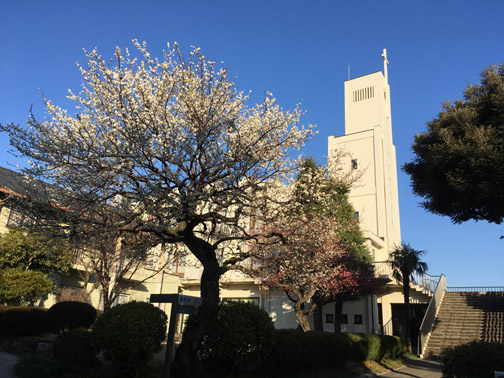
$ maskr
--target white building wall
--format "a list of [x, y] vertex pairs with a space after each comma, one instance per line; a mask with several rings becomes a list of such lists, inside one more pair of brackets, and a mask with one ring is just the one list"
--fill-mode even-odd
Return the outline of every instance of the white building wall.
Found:
[[[338, 149], [349, 152], [352, 159], [357, 161], [358, 169], [362, 172], [362, 176], [352, 187], [349, 198], [359, 216], [360, 223], [368, 242], [374, 261], [385, 261], [389, 259], [390, 251], [401, 242], [395, 147], [392, 138], [392, 127], [390, 103], [390, 88], [388, 84], [386, 56], [384, 52], [384, 74], [380, 71], [346, 81], [345, 86], [345, 136], [328, 138], [329, 157]], [[395, 295], [389, 290], [389, 294], [380, 295], [377, 302], [382, 304], [383, 324], [391, 320], [391, 303], [403, 303], [403, 298]], [[364, 300], [355, 305], [368, 315], [369, 332], [374, 326], [373, 319], [378, 309], [369, 301]]]

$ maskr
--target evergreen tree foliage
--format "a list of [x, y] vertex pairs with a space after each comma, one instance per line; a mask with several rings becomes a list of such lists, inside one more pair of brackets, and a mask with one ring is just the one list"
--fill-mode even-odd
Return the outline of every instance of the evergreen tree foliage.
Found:
[[7, 233], [0, 235], [0, 268], [18, 268], [22, 270], [29, 270], [49, 273], [53, 271], [64, 274], [69, 271], [71, 264], [71, 258], [68, 246], [63, 242], [55, 239], [51, 239], [40, 234], [19, 228], [14, 227], [9, 229]]
[[5, 268], [0, 271], [0, 303], [5, 303], [9, 305], [33, 305], [35, 301], [49, 294], [54, 288], [54, 283], [44, 272], [30, 271], [24, 271], [19, 268]]
[[71, 265], [71, 259], [68, 247], [65, 243], [58, 240], [50, 239], [37, 233], [13, 227], [9, 229], [7, 233], [0, 235], [0, 302], [12, 305], [26, 304], [33, 305], [35, 301], [49, 294], [54, 288], [54, 283], [50, 273], [67, 273]]
[[433, 213], [450, 217], [455, 224], [470, 220], [483, 220], [500, 225], [504, 218], [504, 127], [504, 62], [498, 66], [491, 66], [482, 70], [480, 84], [468, 85], [464, 92], [463, 99], [444, 103], [442, 111], [431, 121], [427, 123], [427, 131], [415, 136], [415, 141], [412, 147], [415, 154], [414, 160], [404, 165], [403, 170], [410, 175], [412, 187], [415, 194], [424, 198], [423, 207]]

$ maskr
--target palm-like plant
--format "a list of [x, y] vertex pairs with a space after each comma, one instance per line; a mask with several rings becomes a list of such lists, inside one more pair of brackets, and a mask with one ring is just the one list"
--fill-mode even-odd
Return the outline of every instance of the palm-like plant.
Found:
[[428, 268], [427, 264], [419, 259], [426, 251], [413, 249], [409, 243], [403, 243], [401, 245], [395, 246], [393, 251], [391, 252], [389, 262], [393, 270], [392, 275], [398, 282], [403, 284], [404, 305], [405, 303], [404, 312], [403, 337], [407, 340], [409, 352], [411, 353], [411, 332], [409, 324], [410, 316], [409, 292], [410, 288], [410, 276], [415, 272], [422, 274], [426, 272]]

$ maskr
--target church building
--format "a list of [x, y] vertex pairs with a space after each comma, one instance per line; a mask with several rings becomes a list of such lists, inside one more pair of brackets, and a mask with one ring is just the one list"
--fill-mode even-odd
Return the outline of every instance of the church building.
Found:
[[[353, 304], [345, 304], [344, 310], [347, 314], [349, 322], [358, 310], [363, 314], [366, 331], [392, 334], [393, 317], [398, 324], [400, 318], [398, 313], [404, 301], [400, 284], [392, 280], [391, 270], [387, 261], [392, 250], [401, 244], [396, 155], [395, 147], [393, 143], [390, 92], [388, 80], [388, 61], [385, 48], [382, 55], [384, 66], [383, 70], [348, 80], [344, 83], [345, 119], [345, 135], [337, 137], [332, 136], [328, 137], [328, 155], [330, 159], [338, 150], [349, 152], [351, 168], [360, 170], [361, 177], [352, 187], [349, 197], [367, 241], [374, 264], [375, 274], [388, 282], [384, 293]], [[430, 298], [425, 294], [425, 288], [411, 289], [411, 302], [418, 305], [419, 312], [425, 308]], [[399, 310], [393, 314], [394, 306]], [[348, 327], [354, 332], [356, 327]]]

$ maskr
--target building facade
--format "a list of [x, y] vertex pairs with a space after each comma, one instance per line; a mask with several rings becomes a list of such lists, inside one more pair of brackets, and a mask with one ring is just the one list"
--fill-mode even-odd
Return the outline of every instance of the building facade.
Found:
[[[354, 207], [374, 262], [375, 274], [386, 282], [385, 291], [378, 295], [369, 295], [357, 301], [344, 303], [341, 331], [364, 332], [399, 333], [395, 324], [399, 324], [400, 308], [403, 303], [402, 288], [392, 277], [388, 262], [390, 252], [401, 243], [396, 158], [395, 147], [393, 143], [390, 98], [390, 87], [388, 81], [388, 63], [385, 49], [383, 53], [384, 70], [348, 80], [344, 83], [345, 99], [345, 135], [336, 137], [330, 136], [328, 140], [328, 155], [330, 159], [341, 150], [349, 153], [348, 161], [343, 162], [348, 167], [359, 171], [361, 176], [351, 189], [349, 198]], [[193, 296], [200, 296], [199, 288], [202, 269], [196, 261], [178, 260], [164, 269], [156, 272], [156, 267], [161, 265], [167, 257], [162, 248], [152, 253], [153, 259], [137, 272], [132, 279], [138, 281], [138, 286], [127, 282], [129, 288], [118, 297], [116, 304], [133, 300], [148, 301], [151, 294], [176, 293]], [[253, 279], [239, 272], [226, 272], [220, 281], [220, 295], [223, 300], [243, 300], [255, 303], [266, 310], [272, 317], [277, 328], [297, 328], [297, 323], [292, 302], [281, 292], [270, 291], [265, 294]], [[78, 291], [83, 289], [82, 273], [84, 268], [77, 260], [69, 276], [59, 278], [59, 288]], [[411, 303], [421, 315], [429, 301], [429, 292], [422, 287], [414, 286], [411, 291]], [[8, 226], [19, 222], [19, 214], [6, 206], [0, 206], [0, 232], [4, 232]], [[16, 183], [16, 173], [0, 167], [0, 188], [5, 197]], [[335, 305], [330, 303], [321, 308], [324, 331], [334, 331]], [[102, 308], [101, 288], [91, 291], [91, 304], [97, 308]], [[56, 296], [51, 296], [40, 305], [48, 307], [56, 301]], [[158, 304], [165, 312], [170, 310], [169, 304]], [[183, 325], [179, 320], [179, 331]]]
[[[388, 80], [388, 62], [385, 49], [382, 54], [384, 70], [347, 80], [344, 85], [345, 97], [345, 135], [336, 137], [332, 136], [328, 137], [328, 157], [332, 156], [339, 150], [347, 151], [351, 158], [346, 164], [360, 171], [361, 177], [352, 187], [349, 198], [354, 207], [362, 229], [367, 240], [369, 250], [373, 259], [376, 274], [388, 281], [384, 293], [368, 300], [368, 316], [373, 316], [369, 309], [379, 316], [367, 322], [373, 326], [367, 330], [373, 332], [377, 326], [384, 333], [392, 333], [393, 318], [399, 318], [392, 309], [404, 302], [400, 285], [391, 279], [391, 271], [387, 262], [390, 252], [401, 243], [396, 154], [392, 133], [391, 98]], [[425, 307], [430, 299], [422, 287], [418, 290], [412, 289], [411, 302]]]

